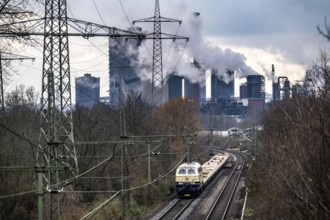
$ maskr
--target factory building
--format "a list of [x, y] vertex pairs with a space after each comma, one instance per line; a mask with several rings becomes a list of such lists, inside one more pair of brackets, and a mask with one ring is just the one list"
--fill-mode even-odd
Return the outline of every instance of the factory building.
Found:
[[261, 75], [251, 75], [247, 76], [247, 98], [265, 98], [265, 77]]
[[187, 98], [193, 100], [197, 103], [200, 103], [200, 99], [201, 91], [199, 83], [193, 83], [187, 79], [181, 76], [177, 76], [177, 75], [172, 74], [168, 77], [167, 84], [167, 90], [166, 88], [167, 94], [167, 100], [172, 100], [181, 97]]
[[[117, 38], [115, 39], [109, 38], [109, 75], [109, 99], [110, 104], [117, 107], [122, 99], [130, 95], [134, 95], [138, 96], [141, 92], [141, 80], [138, 75], [136, 67], [138, 63], [138, 48], [141, 42], [139, 39], [133, 39]], [[129, 28], [128, 31], [138, 32], [141, 33], [143, 28], [137, 27]]]
[[228, 115], [244, 115], [246, 111], [246, 108], [240, 100], [234, 97], [235, 92], [235, 88], [234, 71], [228, 70], [225, 74], [219, 75], [217, 71], [211, 69], [211, 74], [207, 78], [209, 77], [210, 91], [210, 98], [206, 99], [202, 99], [202, 111], [207, 112], [211, 105], [212, 106], [212, 110], [214, 114], [219, 115], [223, 114]]
[[308, 92], [308, 83], [305, 82], [307, 81], [301, 81], [301, 82], [297, 84], [293, 84], [289, 81], [288, 77], [284, 76], [275, 77], [275, 69], [273, 64], [272, 67], [272, 72], [273, 80], [272, 87], [273, 97], [273, 101], [278, 101], [289, 98], [293, 98], [293, 97], [298, 95], [299, 94], [307, 94]]
[[215, 101], [219, 99], [222, 99], [235, 96], [234, 95], [234, 72], [232, 71], [228, 71], [223, 75], [217, 75], [217, 71], [213, 70], [211, 72], [211, 100]]
[[239, 90], [240, 88], [240, 99], [245, 103], [247, 103], [247, 111], [251, 112], [254, 114], [259, 114], [263, 112], [265, 107], [265, 77], [261, 75], [250, 75], [246, 77], [246, 83], [241, 84]]
[[284, 99], [291, 98], [292, 96], [292, 90], [290, 82], [287, 77], [283, 76], [279, 76], [277, 79], [277, 82], [273, 82], [273, 101], [278, 101]]
[[248, 111], [254, 115], [259, 115], [264, 111], [265, 105], [265, 77], [262, 75], [250, 75], [248, 76], [247, 77], [247, 84], [246, 82], [247, 89], [248, 109]]
[[167, 83], [168, 91], [168, 100], [172, 100], [183, 96], [183, 79], [185, 79], [181, 76], [179, 76], [172, 74], [168, 77]]
[[247, 99], [248, 97], [247, 89], [247, 85], [248, 84], [244, 83], [240, 85], [240, 94], [239, 92], [240, 96], [240, 99]]
[[98, 103], [100, 98], [100, 78], [95, 77], [91, 76], [92, 75], [88, 73], [83, 76], [84, 77], [79, 77], [75, 79], [75, 84], [76, 90], [75, 88], [76, 98], [76, 105], [81, 107], [92, 108], [94, 104]]
[[199, 83], [192, 83], [192, 82], [188, 80], [184, 80], [185, 84], [184, 82], [185, 90], [184, 88], [185, 93], [184, 96], [189, 98], [190, 100], [194, 100], [195, 103], [199, 103], [200, 106], [201, 98], [201, 87]]

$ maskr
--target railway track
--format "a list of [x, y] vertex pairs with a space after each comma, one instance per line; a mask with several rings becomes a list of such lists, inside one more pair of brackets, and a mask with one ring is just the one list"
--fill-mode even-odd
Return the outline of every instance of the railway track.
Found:
[[185, 211], [190, 205], [194, 200], [194, 198], [185, 199], [177, 198], [176, 198], [161, 212], [154, 218], [151, 219], [154, 220], [172, 220], [179, 219], [182, 213], [186, 212]]
[[198, 196], [194, 198], [184, 199], [178, 198], [172, 199], [170, 203], [161, 211], [157, 215], [152, 218], [152, 220], [169, 219], [206, 219], [210, 220], [215, 219], [225, 219], [231, 203], [233, 196], [238, 184], [242, 171], [244, 167], [245, 161], [244, 155], [238, 152], [233, 152], [229, 153], [231, 154], [233, 159], [230, 163], [234, 165], [229, 169], [225, 169], [214, 178], [202, 193]]
[[236, 152], [231, 152], [232, 154], [236, 155], [237, 159], [237, 161], [230, 175], [225, 184], [225, 185], [217, 197], [213, 204], [213, 205], [204, 219], [207, 220], [220, 220], [218, 219], [224, 220], [226, 217], [231, 203], [233, 199], [233, 196], [236, 190], [243, 170], [245, 163], [245, 158], [243, 154]]

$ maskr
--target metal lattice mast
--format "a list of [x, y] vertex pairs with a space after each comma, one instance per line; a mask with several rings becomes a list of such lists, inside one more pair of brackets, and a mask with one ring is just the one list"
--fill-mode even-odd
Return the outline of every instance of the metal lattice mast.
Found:
[[65, 180], [64, 173], [59, 167], [68, 168], [75, 174], [77, 167], [77, 160], [75, 150], [73, 143], [73, 132], [71, 102], [70, 77], [69, 60], [68, 32], [67, 15], [66, 0], [45, 0], [44, 37], [43, 63], [42, 84], [42, 92], [41, 105], [42, 121], [41, 136], [45, 137], [46, 142], [45, 146], [40, 146], [41, 150], [41, 154], [37, 157], [39, 166], [47, 166], [48, 170], [45, 176], [48, 194], [48, 211], [49, 219], [61, 219], [60, 197], [60, 193], [64, 186], [63, 181]]
[[154, 31], [151, 35], [153, 36], [146, 39], [153, 39], [153, 53], [152, 76], [152, 100], [153, 104], [159, 104], [163, 102], [163, 90], [164, 82], [163, 75], [162, 52], [162, 39], [173, 39], [171, 40], [179, 39], [184, 39], [188, 41], [189, 38], [175, 35], [165, 34], [161, 32], [161, 22], [177, 22], [181, 25], [182, 21], [174, 19], [162, 17], [160, 14], [160, 9], [159, 0], [155, 0], [155, 6], [154, 17], [147, 18], [133, 21], [133, 25], [136, 22], [150, 22], [154, 23]]
[[[34, 61], [36, 59], [30, 57], [24, 56], [8, 53], [0, 52], [0, 100], [1, 106], [4, 110], [5, 99], [4, 98], [4, 89], [3, 84], [4, 86], [3, 77], [3, 72], [2, 65], [2, 61], [11, 60], [18, 60], [22, 61], [23, 60], [30, 59]], [[7, 56], [2, 56], [2, 54], [6, 55]]]
[[[74, 148], [71, 103], [69, 56], [68, 36], [81, 36], [85, 38], [99, 36], [115, 38], [120, 37], [126, 37], [144, 39], [145, 35], [119, 29], [115, 27], [110, 27], [67, 17], [67, 7], [66, 0], [45, 0], [45, 17], [41, 19], [22, 21], [0, 25], [0, 37], [7, 37], [44, 36], [43, 62], [41, 110], [42, 120], [39, 150], [37, 153], [37, 166], [38, 180], [41, 173], [43, 172], [47, 187], [46, 192], [49, 198], [47, 203], [43, 203], [43, 189], [41, 186], [38, 191], [38, 219], [43, 219], [43, 205], [48, 211], [48, 217], [45, 219], [61, 219], [61, 208], [60, 210], [61, 193], [64, 187], [73, 181], [72, 175], [76, 176], [78, 169], [76, 153]], [[9, 29], [8, 27], [18, 25], [23, 23], [27, 23], [31, 25], [32, 29], [20, 30], [20, 28]], [[43, 32], [34, 31], [33, 29], [41, 25], [45, 28]], [[68, 33], [68, 24], [71, 28], [72, 33]], [[41, 185], [43, 181], [39, 181]]]
[[155, 5], [154, 20], [155, 18], [154, 27], [154, 37], [155, 37], [153, 41], [153, 54], [152, 85], [152, 94], [154, 94], [154, 89], [162, 91], [163, 87], [163, 78], [162, 57], [162, 51], [161, 30], [161, 22], [160, 11], [159, 0], [156, 0]]

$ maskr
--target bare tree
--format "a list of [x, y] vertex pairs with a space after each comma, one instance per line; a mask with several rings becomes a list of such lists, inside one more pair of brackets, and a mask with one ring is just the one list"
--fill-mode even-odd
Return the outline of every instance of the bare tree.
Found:
[[329, 115], [330, 102], [319, 97], [311, 96], [298, 96], [293, 99], [289, 99], [277, 104], [272, 107], [263, 119], [263, 129], [258, 147], [259, 156], [251, 178], [251, 186], [254, 203], [255, 213], [255, 217], [262, 219], [328, 219], [330, 215], [329, 199], [330, 165], [328, 158], [330, 158], [329, 143], [330, 138]]
[[[39, 137], [39, 116], [37, 109], [36, 102], [30, 100], [37, 100], [37, 95], [34, 93], [32, 88], [25, 89], [25, 86], [20, 86], [15, 90], [8, 94], [8, 107], [1, 117], [0, 124], [0, 166], [4, 167], [11, 166], [35, 166], [35, 158], [34, 153], [36, 149]], [[4, 198], [0, 199], [0, 219], [35, 219], [34, 213], [36, 213], [35, 196], [33, 193], [27, 194], [23, 196], [19, 196]], [[11, 172], [0, 172], [0, 193], [2, 196], [16, 194], [19, 192], [27, 192], [35, 189], [36, 185], [35, 178], [35, 173], [31, 172], [23, 172], [13, 171]]]
[[23, 32], [28, 32], [31, 28], [32, 25], [29, 20], [41, 17], [32, 11], [37, 7], [39, 7], [43, 0], [29, 1], [31, 0], [6, 0], [2, 3], [0, 3], [0, 34], [1, 44], [0, 51], [10, 51], [9, 47], [13, 45], [13, 43], [17, 44], [18, 43], [29, 44], [27, 45], [34, 46], [38, 42], [29, 36], [19, 37], [14, 33]]
[[322, 35], [329, 40], [330, 40], [330, 24], [328, 23], [326, 17], [324, 20], [324, 29], [326, 30], [322, 30], [318, 25], [317, 28], [318, 30], [321, 35]]
[[[26, 36], [22, 37], [15, 34], [23, 31], [26, 32], [31, 29], [32, 24], [27, 21], [40, 17], [32, 11], [41, 4], [43, 0], [37, 0], [33, 1], [27, 0], [4, 0], [0, 5], [0, 58], [2, 61], [2, 73], [3, 81], [5, 82], [9, 80], [11, 75], [17, 73], [17, 69], [14, 68], [10, 60], [4, 60], [5, 56], [10, 54], [16, 53], [17, 49], [27, 47], [25, 46], [35, 47], [40, 45], [39, 40], [30, 36]], [[40, 26], [33, 28], [38, 29], [43, 28]]]
[[306, 74], [305, 81], [309, 82], [312, 85], [313, 89], [315, 95], [320, 96], [326, 98], [329, 96], [330, 88], [330, 51], [324, 48], [320, 50], [320, 54], [319, 56], [314, 63], [314, 65], [308, 70]]
[[157, 118], [157, 123], [159, 124], [158, 129], [160, 129], [160, 132], [168, 132], [169, 128], [175, 129], [176, 133], [181, 135], [185, 132], [189, 131], [193, 132], [199, 129], [200, 127], [197, 109], [197, 104], [191, 100], [187, 99], [178, 98], [164, 104], [157, 109], [155, 115], [156, 120]]

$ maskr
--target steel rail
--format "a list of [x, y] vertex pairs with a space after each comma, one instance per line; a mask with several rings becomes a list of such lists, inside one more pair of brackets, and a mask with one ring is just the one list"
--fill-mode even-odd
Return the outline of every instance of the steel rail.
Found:
[[210, 220], [215, 210], [215, 209], [220, 201], [221, 197], [222, 198], [225, 191], [228, 187], [229, 183], [232, 179], [235, 172], [239, 165], [242, 166], [242, 167], [235, 182], [235, 184], [231, 192], [231, 194], [227, 202], [226, 207], [222, 215], [221, 220], [223, 220], [225, 217], [227, 213], [231, 202], [233, 198], [234, 193], [237, 187], [237, 185], [240, 179], [241, 173], [242, 173], [245, 162], [245, 160], [244, 155], [238, 152], [229, 152], [237, 156], [240, 155], [239, 156], [244, 159], [243, 160], [240, 164], [239, 157], [237, 157], [237, 161], [229, 177], [226, 181], [224, 186], [218, 195], [218, 196], [214, 203], [205, 219], [206, 220]]

